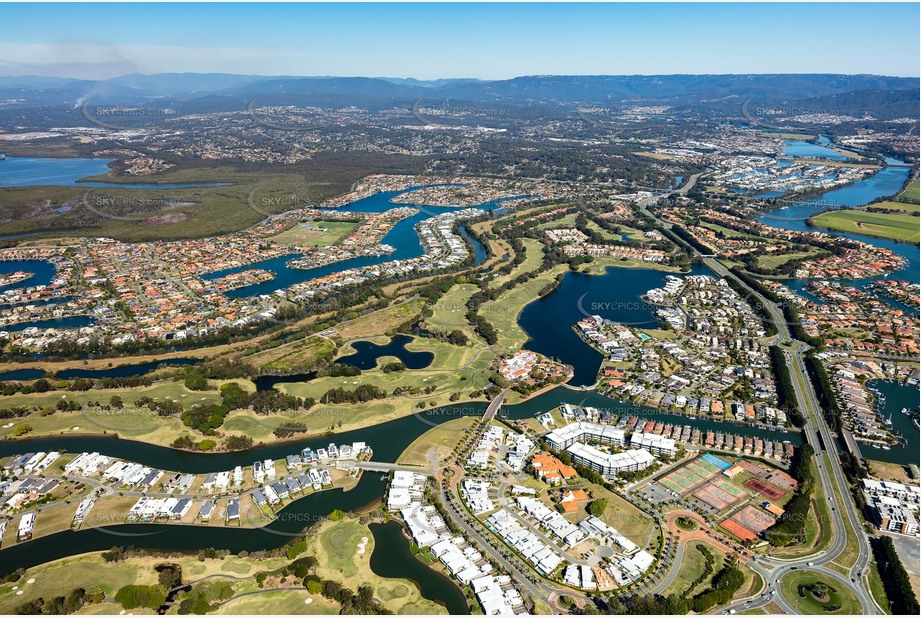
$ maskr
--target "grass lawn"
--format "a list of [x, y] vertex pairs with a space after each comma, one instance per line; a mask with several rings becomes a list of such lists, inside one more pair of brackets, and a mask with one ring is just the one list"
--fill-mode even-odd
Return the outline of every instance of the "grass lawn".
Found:
[[[224, 562], [240, 560], [235, 558], [199, 561], [195, 556], [176, 558], [130, 558], [120, 563], [107, 563], [101, 559], [101, 551], [67, 558], [28, 569], [20, 582], [0, 585], [0, 613], [10, 613], [19, 604], [37, 597], [50, 597], [67, 594], [76, 587], [81, 587], [88, 591], [103, 591], [109, 599], [123, 586], [131, 584], [151, 585], [157, 583], [157, 575], [153, 567], [164, 562], [178, 563], [182, 566], [184, 578], [190, 580], [221, 572]], [[276, 568], [286, 563], [285, 559], [256, 560], [248, 559], [255, 571]], [[108, 607], [110, 613], [119, 613], [120, 605], [102, 604], [86, 608], [86, 613], [102, 613], [93, 610]], [[16, 584], [25, 594], [17, 596], [11, 588]], [[25, 583], [32, 578], [36, 580], [31, 584]]]
[[839, 210], [821, 214], [811, 219], [813, 224], [818, 227], [858, 234], [862, 234], [906, 242], [918, 243], [921, 236], [918, 218], [908, 215], [868, 212], [860, 210]]
[[756, 240], [764, 240], [762, 237], [741, 232], [709, 222], [701, 222], [699, 226], [718, 232], [722, 232], [726, 238], [742, 238]]
[[[364, 584], [374, 587], [375, 594], [387, 608], [396, 613], [412, 613], [445, 614], [445, 608], [422, 597], [417, 588], [410, 580], [379, 577], [371, 571], [369, 564], [374, 545], [374, 538], [369, 529], [355, 520], [344, 519], [339, 521], [324, 523], [317, 535], [308, 538], [308, 548], [306, 554], [316, 556], [319, 561], [317, 572], [320, 577], [335, 579], [355, 591]], [[358, 548], [363, 539], [367, 539], [363, 555]]]
[[[186, 428], [178, 417], [159, 417], [145, 408], [139, 409], [131, 404], [144, 395], [160, 400], [167, 399], [180, 402], [187, 408], [200, 403], [213, 403], [219, 400], [218, 391], [189, 391], [181, 382], [163, 381], [148, 387], [118, 389], [92, 390], [83, 393], [70, 391], [41, 393], [0, 397], [0, 407], [25, 406], [35, 406], [39, 408], [51, 408], [63, 397], [83, 404], [91, 400], [106, 402], [114, 395], [120, 396], [126, 404], [122, 410], [85, 409], [71, 412], [55, 412], [45, 416], [36, 413], [22, 419], [18, 419], [10, 426], [0, 426], [0, 438], [12, 436], [17, 424], [24, 423], [32, 427], [32, 431], [26, 436], [65, 434], [108, 433], [158, 444], [168, 444], [181, 435], [188, 435], [198, 442], [203, 437]], [[252, 383], [244, 380], [237, 380], [246, 390], [252, 390]]]
[[[221, 604], [219, 608], [209, 613], [216, 615], [338, 615], [340, 610], [340, 605], [319, 595], [311, 595], [305, 590], [265, 590], [258, 593], [235, 597]], [[311, 599], [309, 604], [305, 603], [306, 599]]]
[[763, 255], [758, 257], [756, 262], [759, 267], [767, 269], [775, 269], [780, 267], [792, 260], [803, 258], [814, 255], [817, 251], [809, 251], [805, 252], [801, 252], [783, 253]]
[[594, 499], [605, 498], [607, 502], [607, 507], [601, 518], [604, 522], [618, 530], [622, 534], [642, 548], [646, 546], [655, 527], [654, 521], [651, 517], [616, 494], [600, 486], [584, 481], [585, 489], [590, 492]]
[[455, 447], [466, 434], [467, 430], [478, 421], [480, 417], [470, 416], [448, 421], [431, 429], [420, 436], [399, 456], [397, 463], [407, 465], [432, 466], [438, 467], [448, 458]]
[[919, 201], [919, 179], [915, 178], [909, 183], [905, 189], [900, 195], [903, 197], [916, 203]]
[[[851, 615], [861, 613], [861, 606], [854, 593], [842, 584], [823, 575], [808, 571], [798, 571], [790, 573], [781, 579], [780, 584], [781, 591], [785, 597], [800, 613], [825, 615], [830, 614]], [[818, 597], [804, 587], [822, 583], [828, 587], [826, 594]]]
[[868, 466], [872, 472], [871, 477], [883, 481], [893, 481], [901, 483], [911, 483], [912, 480], [908, 474], [907, 467], [901, 464], [871, 460], [867, 460]]
[[542, 230], [557, 228], [575, 227], [575, 222], [577, 217], [576, 213], [565, 214], [562, 218], [552, 220], [536, 225], [533, 229]]
[[[813, 504], [804, 525], [806, 538], [804, 543], [791, 545], [786, 547], [776, 548], [769, 552], [771, 556], [779, 558], [805, 557], [823, 549], [829, 545], [833, 540], [835, 532], [830, 525], [820, 525], [820, 522], [831, 522], [828, 506], [821, 483], [816, 483], [813, 495]], [[816, 470], [813, 466], [813, 475]]]
[[917, 213], [921, 209], [921, 205], [914, 203], [908, 203], [893, 201], [886, 201], [884, 202], [874, 203], [869, 206], [873, 208], [881, 208], [893, 211], [900, 211], [906, 213]]
[[[489, 283], [489, 288], [496, 288], [524, 273], [533, 271], [539, 268], [543, 260], [543, 245], [539, 240], [525, 238], [523, 242], [525, 249], [525, 258], [522, 263], [514, 267], [510, 273], [506, 275], [499, 275]], [[551, 222], [555, 224], [559, 222]]]
[[293, 227], [265, 240], [283, 245], [294, 246], [324, 247], [336, 244], [343, 238], [349, 234], [358, 226], [358, 222], [338, 221], [314, 221], [306, 226], [298, 223]]
[[889, 607], [889, 602], [877, 565], [875, 561], [871, 561], [869, 567], [868, 581], [870, 593], [883, 612], [887, 614], [891, 614]]
[[[722, 567], [725, 554], [712, 545], [699, 541], [692, 541], [685, 546], [678, 575], [669, 587], [664, 591], [663, 596], [674, 594], [688, 598], [708, 587], [712, 578]], [[704, 555], [698, 548], [704, 547], [713, 555], [714, 559], [711, 572], [702, 582], [689, 591], [689, 586], [705, 573], [705, 567], [706, 561]]]

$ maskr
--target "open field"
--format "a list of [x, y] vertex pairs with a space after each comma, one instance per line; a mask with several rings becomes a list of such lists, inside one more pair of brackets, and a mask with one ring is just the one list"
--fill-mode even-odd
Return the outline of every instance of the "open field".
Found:
[[[785, 597], [800, 613], [825, 615], [829, 614], [846, 615], [860, 614], [861, 606], [854, 593], [842, 584], [823, 575], [809, 571], [798, 571], [790, 573], [781, 579], [780, 586], [781, 592]], [[804, 588], [800, 589], [800, 586], [812, 586], [816, 584], [824, 585], [828, 587], [824, 596], [815, 596], [811, 591]]]
[[[0, 208], [15, 213], [28, 204], [39, 204], [49, 200], [51, 205], [78, 204], [68, 213], [6, 223], [0, 228], [5, 233], [25, 232], [40, 229], [68, 229], [67, 236], [102, 236], [130, 242], [146, 240], [194, 238], [230, 233], [251, 226], [265, 217], [262, 211], [275, 213], [296, 207], [289, 199], [292, 194], [309, 201], [316, 201], [348, 189], [348, 184], [342, 181], [330, 183], [305, 183], [300, 175], [292, 173], [266, 173], [242, 172], [227, 165], [186, 169], [142, 178], [104, 175], [92, 179], [120, 183], [231, 183], [225, 186], [206, 186], [163, 189], [102, 188], [51, 186], [12, 187], [0, 190]], [[102, 215], [92, 214], [93, 225], [86, 225], [86, 207], [82, 204], [84, 197], [91, 203], [104, 193], [116, 204], [122, 203], [132, 205], [127, 207], [109, 206]], [[163, 200], [175, 200], [184, 204], [162, 209]], [[252, 207], [247, 199], [254, 194], [258, 210]], [[273, 198], [275, 205], [262, 206], [264, 198]], [[105, 215], [113, 215], [122, 219], [109, 218]]]
[[318, 533], [308, 538], [307, 555], [315, 555], [320, 562], [316, 572], [320, 577], [334, 579], [355, 591], [362, 585], [371, 585], [375, 590], [375, 595], [389, 609], [395, 613], [413, 613], [446, 614], [444, 607], [422, 597], [415, 584], [408, 580], [379, 577], [370, 570], [369, 562], [374, 546], [374, 538], [368, 527], [355, 520], [344, 519], [336, 522], [325, 522]]
[[[678, 575], [669, 587], [663, 592], [663, 596], [674, 594], [688, 598], [700, 591], [707, 588], [712, 578], [722, 567], [725, 554], [711, 544], [700, 541], [692, 541], [685, 546]], [[698, 547], [704, 547], [713, 555], [714, 559], [711, 573], [702, 582], [689, 591], [689, 586], [705, 573], [705, 557]]]
[[266, 240], [284, 245], [301, 247], [305, 246], [314, 247], [324, 247], [337, 244], [343, 238], [349, 234], [357, 227], [358, 223], [345, 221], [332, 221], [317, 220], [307, 225], [299, 224]]
[[893, 481], [901, 483], [912, 483], [912, 480], [905, 465], [874, 460], [867, 460], [868, 467], [871, 472], [872, 478], [884, 481]]
[[596, 499], [603, 498], [607, 500], [607, 507], [601, 517], [603, 521], [616, 529], [629, 539], [641, 547], [645, 546], [656, 529], [655, 522], [651, 517], [616, 494], [601, 486], [584, 481], [582, 486]]
[[817, 137], [814, 135], [801, 133], [783, 132], [765, 132], [763, 136], [787, 140], [811, 140]]
[[868, 212], [860, 210], [838, 210], [817, 215], [810, 220], [814, 226], [833, 230], [873, 236], [905, 242], [918, 243], [921, 236], [921, 218], [905, 215]]
[[792, 260], [808, 257], [817, 253], [817, 251], [807, 251], [805, 252], [799, 252], [763, 255], [758, 257], [756, 262], [759, 267], [767, 269], [775, 269], [780, 267]]
[[914, 178], [906, 187], [900, 195], [900, 196], [917, 204], [921, 195], [921, 183], [918, 178]]
[[883, 202], [874, 203], [868, 206], [874, 208], [880, 208], [892, 211], [896, 213], [900, 212], [905, 213], [917, 213], [921, 209], [921, 205], [915, 203], [911, 203], [892, 201], [885, 201]]
[[453, 450], [466, 434], [467, 430], [477, 422], [480, 417], [474, 416], [470, 416], [452, 420], [431, 429], [420, 436], [399, 456], [397, 463], [407, 465], [431, 466], [438, 467], [448, 458]]

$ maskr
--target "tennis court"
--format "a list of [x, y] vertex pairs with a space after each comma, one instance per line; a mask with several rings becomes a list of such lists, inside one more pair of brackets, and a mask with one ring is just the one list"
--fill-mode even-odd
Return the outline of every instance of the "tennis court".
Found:
[[725, 470], [731, 467], [731, 464], [720, 458], [710, 453], [706, 453], [700, 458], [703, 460], [718, 467], [721, 470]]
[[728, 532], [743, 541], [751, 541], [757, 539], [757, 535], [737, 523], [731, 519], [726, 519], [719, 525]]
[[744, 508], [730, 518], [733, 521], [757, 534], [770, 527], [776, 522], [775, 518], [753, 506], [749, 505]]
[[786, 495], [785, 493], [771, 486], [756, 478], [752, 478], [745, 482], [744, 485], [756, 491], [771, 500], [775, 501]]
[[738, 498], [714, 484], [709, 484], [701, 488], [693, 494], [696, 498], [713, 507], [718, 512], [722, 511], [738, 501]]
[[659, 483], [668, 489], [683, 496], [689, 493], [696, 487], [718, 475], [721, 472], [721, 468], [710, 462], [697, 458], [686, 465], [670, 473], [658, 481]]

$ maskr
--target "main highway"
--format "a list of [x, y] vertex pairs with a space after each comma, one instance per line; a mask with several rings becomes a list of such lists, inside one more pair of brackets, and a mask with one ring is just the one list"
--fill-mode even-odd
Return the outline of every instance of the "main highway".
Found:
[[[767, 587], [761, 596], [740, 601], [725, 609], [738, 611], [764, 605], [774, 600], [786, 611], [797, 613], [781, 597], [779, 582], [788, 573], [799, 568], [807, 568], [832, 578], [854, 591], [860, 601], [863, 615], [883, 613], [869, 591], [868, 575], [871, 556], [869, 541], [857, 518], [832, 434], [824, 420], [821, 409], [813, 388], [807, 377], [803, 355], [810, 346], [792, 337], [783, 312], [777, 305], [746, 284], [712, 256], [704, 256], [692, 246], [684, 243], [715, 274], [724, 278], [731, 278], [752, 292], [769, 313], [778, 333], [776, 343], [783, 352], [794, 388], [797, 403], [805, 419], [803, 430], [806, 440], [814, 448], [817, 475], [828, 504], [833, 542], [825, 550], [806, 557], [790, 560], [760, 557], [750, 566], [764, 578]], [[840, 565], [848, 569], [848, 578], [825, 566], [845, 554], [849, 543], [857, 544], [857, 557], [852, 565]], [[655, 219], [659, 227], [672, 227], [647, 209], [659, 196], [650, 198], [639, 203], [640, 211]], [[690, 181], [678, 193], [687, 191]]]

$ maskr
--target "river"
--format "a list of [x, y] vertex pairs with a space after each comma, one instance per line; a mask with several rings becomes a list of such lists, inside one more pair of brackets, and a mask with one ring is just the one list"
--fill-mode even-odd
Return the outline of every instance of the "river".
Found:
[[[910, 171], [908, 167], [890, 165], [872, 176], [854, 183], [796, 203], [764, 213], [758, 220], [766, 225], [797, 231], [815, 231], [805, 221], [817, 212], [834, 208], [863, 206], [878, 198], [894, 195], [900, 191], [909, 177]], [[844, 283], [864, 290], [869, 283], [885, 278], [904, 279], [915, 282], [921, 281], [921, 252], [917, 246], [884, 239], [842, 232], [828, 232], [891, 250], [906, 260], [906, 267], [892, 274], [846, 281]], [[920, 440], [918, 428], [913, 425], [908, 417], [900, 414], [896, 409], [893, 418], [894, 429], [907, 440], [908, 447], [896, 447], [886, 450], [860, 443], [861, 453], [867, 458], [893, 463], [916, 463]], [[918, 388], [883, 383], [882, 389], [895, 388], [897, 392], [893, 400], [906, 401], [911, 398], [917, 406]], [[790, 289], [815, 302], [823, 302], [804, 289], [811, 279], [789, 279], [784, 282]], [[882, 296], [876, 295], [891, 306], [918, 315], [918, 309]], [[899, 165], [900, 161], [887, 158], [887, 163]], [[899, 409], [904, 406], [913, 407], [905, 402]]]
[[171, 189], [197, 187], [224, 186], [230, 183], [121, 183], [90, 181], [79, 182], [83, 178], [110, 173], [109, 165], [114, 159], [15, 157], [9, 156], [0, 161], [0, 188], [35, 186], [77, 186], [89, 188], [161, 189]]

